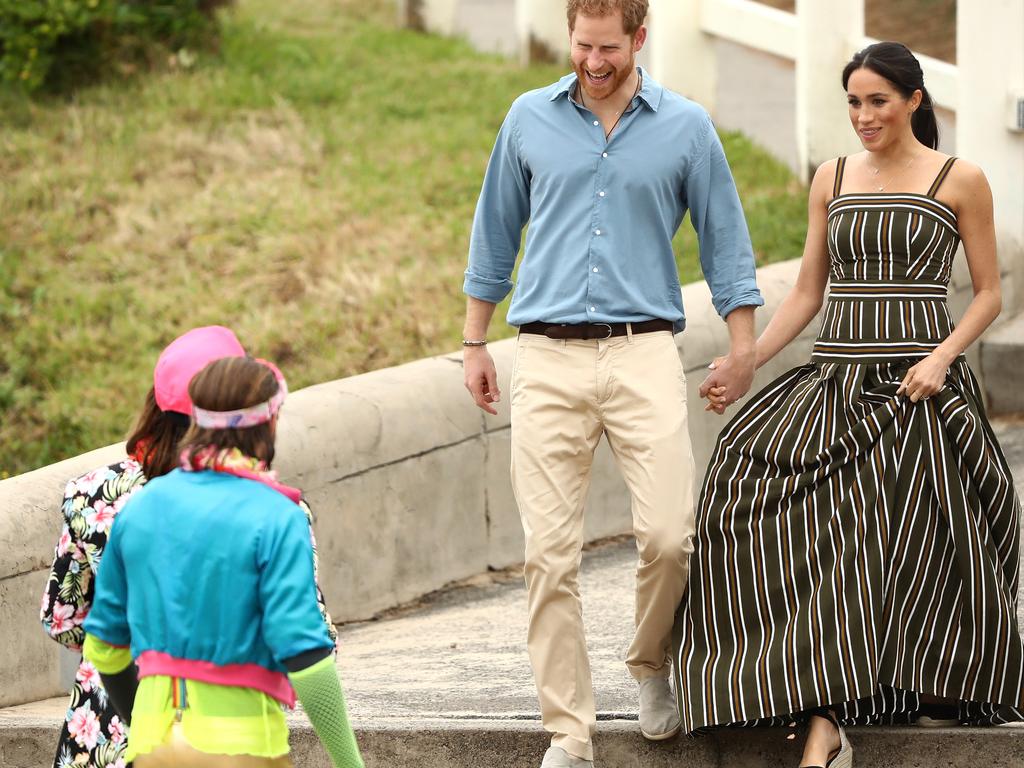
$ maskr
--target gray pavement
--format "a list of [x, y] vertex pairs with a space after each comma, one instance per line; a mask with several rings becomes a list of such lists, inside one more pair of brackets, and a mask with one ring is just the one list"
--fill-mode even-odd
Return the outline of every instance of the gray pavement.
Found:
[[[339, 666], [369, 768], [420, 765], [435, 768], [536, 768], [545, 746], [524, 639], [526, 632], [525, 593], [519, 573], [482, 576], [471, 584], [449, 589], [377, 621], [342, 627]], [[797, 764], [796, 742], [787, 742], [781, 729], [723, 733], [696, 740], [682, 738], [661, 746], [648, 744], [637, 735], [635, 685], [622, 664], [632, 629], [635, 548], [631, 542], [619, 539], [586, 552], [581, 573], [581, 591], [599, 716], [598, 765], [607, 768], [679, 766], [791, 766]], [[861, 728], [850, 735], [858, 754], [857, 766], [1024, 766], [1024, 727], [982, 729]], [[4, 768], [43, 768], [49, 764], [66, 700], [55, 699], [0, 711], [0, 765]], [[1024, 419], [998, 421], [993, 425], [1012, 468], [1019, 493], [1024, 497]], [[294, 760], [300, 768], [328, 765], [301, 711], [292, 715]]]

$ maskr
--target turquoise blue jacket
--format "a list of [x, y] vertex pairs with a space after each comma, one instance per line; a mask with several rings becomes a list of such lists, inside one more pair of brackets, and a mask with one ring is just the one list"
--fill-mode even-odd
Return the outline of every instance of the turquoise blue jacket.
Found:
[[333, 645], [318, 608], [309, 527], [301, 508], [281, 493], [259, 481], [211, 471], [176, 471], [151, 481], [131, 498], [114, 522], [97, 580], [94, 604], [85, 622], [85, 631], [114, 646], [129, 646], [139, 665], [140, 675], [162, 674], [257, 688], [288, 704], [295, 701], [281, 661], [304, 652]]

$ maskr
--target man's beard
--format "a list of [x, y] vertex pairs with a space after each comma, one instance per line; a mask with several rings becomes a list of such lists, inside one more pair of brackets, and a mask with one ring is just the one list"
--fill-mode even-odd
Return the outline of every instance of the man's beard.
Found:
[[631, 55], [627, 65], [618, 70], [613, 70], [605, 83], [595, 87], [587, 76], [585, 63], [574, 67], [580, 84], [583, 89], [586, 97], [593, 100], [603, 100], [615, 93], [628, 79], [635, 69], [635, 55]]

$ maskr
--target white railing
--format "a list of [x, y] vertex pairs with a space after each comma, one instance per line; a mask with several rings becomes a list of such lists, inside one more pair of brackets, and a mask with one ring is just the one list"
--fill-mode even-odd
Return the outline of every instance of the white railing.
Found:
[[[928, 90], [936, 105], [953, 111], [957, 110], [959, 99], [959, 68], [954, 64], [922, 54], [916, 53], [924, 74], [924, 80]], [[865, 36], [860, 39], [859, 47], [864, 48], [880, 40]]]
[[[753, 0], [703, 0], [701, 4], [700, 27], [702, 32], [792, 61], [796, 61], [800, 34], [800, 17], [796, 14], [779, 10]], [[958, 72], [957, 65], [917, 53], [930, 94], [938, 106], [955, 111], [958, 103]], [[862, 34], [858, 36], [854, 29], [851, 37], [853, 49], [862, 49], [880, 40]]]
[[787, 59], [795, 60], [799, 30], [797, 15], [749, 0], [708, 0], [701, 3], [700, 27], [703, 32]]

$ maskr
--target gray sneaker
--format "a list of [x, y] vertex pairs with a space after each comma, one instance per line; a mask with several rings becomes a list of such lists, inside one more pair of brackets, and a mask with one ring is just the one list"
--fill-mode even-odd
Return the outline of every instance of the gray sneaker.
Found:
[[674, 696], [667, 677], [655, 676], [639, 681], [639, 724], [642, 735], [648, 740], [659, 741], [671, 738], [681, 730], [681, 723]]
[[582, 759], [569, 754], [564, 749], [552, 746], [546, 752], [540, 768], [593, 768], [595, 764], [591, 761]]

